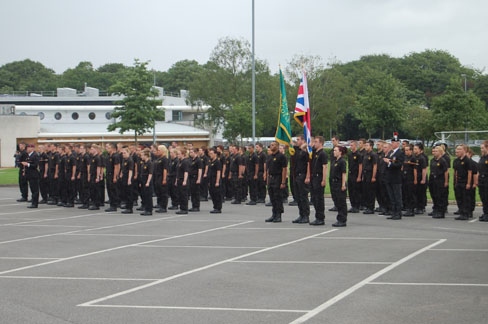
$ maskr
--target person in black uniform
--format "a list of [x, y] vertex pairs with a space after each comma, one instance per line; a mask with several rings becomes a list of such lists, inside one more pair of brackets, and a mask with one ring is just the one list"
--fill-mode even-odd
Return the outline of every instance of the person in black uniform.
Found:
[[206, 146], [201, 146], [198, 151], [198, 155], [201, 161], [202, 165], [202, 174], [200, 186], [200, 200], [203, 201], [208, 201], [209, 188], [208, 175], [208, 170], [209, 162], [208, 151]]
[[48, 155], [49, 159], [48, 166], [48, 170], [49, 192], [49, 196], [48, 205], [57, 205], [59, 198], [59, 188], [58, 184], [59, 168], [59, 154], [57, 148], [57, 144], [51, 143], [53, 144], [49, 144], [49, 151]]
[[189, 211], [192, 212], [196, 212], [200, 211], [200, 186], [203, 172], [203, 168], [202, 161], [199, 156], [199, 148], [192, 148], [190, 151], [191, 164], [189, 173], [190, 185], [190, 192], [192, 207]]
[[377, 198], [379, 205], [380, 212], [379, 215], [391, 215], [391, 207], [390, 200], [388, 195], [386, 179], [386, 171], [388, 166], [385, 162], [384, 157], [386, 157], [390, 151], [390, 143], [383, 141], [381, 158], [378, 159], [377, 186], [377, 192], [378, 196]]
[[221, 174], [220, 190], [222, 197], [222, 202], [224, 202], [226, 197], [227, 187], [228, 174], [227, 158], [225, 154], [223, 145], [218, 145], [217, 148], [218, 158], [220, 161], [222, 169]]
[[414, 184], [415, 188], [414, 193], [416, 197], [415, 201], [416, 205], [414, 211], [415, 214], [422, 214], [425, 212], [426, 198], [427, 176], [427, 160], [423, 152], [424, 147], [422, 143], [416, 143], [414, 146], [414, 155], [416, 166], [416, 173], [417, 177], [414, 180]]
[[265, 203], [266, 193], [266, 178], [267, 172], [266, 155], [263, 150], [263, 144], [259, 142], [256, 145], [256, 149], [258, 161], [259, 168], [258, 168], [257, 189], [257, 198], [256, 203]]
[[133, 214], [133, 196], [132, 198], [133, 193], [132, 184], [133, 176], [134, 162], [127, 147], [121, 149], [122, 156], [121, 169], [121, 198], [125, 203], [125, 208], [120, 212], [123, 214]]
[[167, 208], [170, 210], [178, 210], [178, 191], [176, 186], [176, 182], [177, 166], [179, 161], [177, 155], [177, 149], [170, 146], [169, 153], [170, 157], [169, 162], [168, 176], [167, 180], [168, 186], [168, 193], [171, 198], [171, 206]]
[[89, 153], [88, 153], [84, 144], [80, 144], [80, 166], [78, 175], [80, 182], [80, 196], [81, 206], [77, 207], [80, 209], [89, 209], [89, 203], [90, 191], [88, 179], [89, 177], [88, 171], [88, 167], [91, 161]]
[[445, 218], [445, 211], [447, 208], [447, 200], [444, 199], [443, 191], [448, 187], [448, 175], [449, 169], [447, 163], [443, 157], [444, 151], [441, 146], [435, 146], [432, 151], [434, 157], [433, 158], [430, 163], [429, 189], [433, 202], [433, 209], [432, 213], [428, 213], [434, 218]]
[[142, 206], [144, 206], [144, 211], [140, 215], [144, 216], [148, 216], [152, 215], [153, 203], [152, 199], [153, 189], [152, 183], [153, 173], [153, 164], [151, 160], [151, 153], [150, 149], [144, 149], [141, 154], [142, 163], [140, 171], [141, 189]]
[[48, 165], [49, 159], [44, 145], [38, 145], [39, 153], [39, 170], [40, 176], [39, 185], [40, 195], [43, 199], [38, 204], [46, 204], [49, 198], [49, 190], [48, 169]]
[[[448, 179], [450, 176], [449, 170], [451, 167], [451, 158], [448, 152], [447, 144], [443, 143], [439, 145], [443, 148], [444, 152], [442, 156], [446, 162], [448, 167]], [[447, 187], [444, 188], [442, 192], [442, 198], [445, 202], [444, 206], [445, 206], [444, 214], [445, 213], [447, 213], [448, 202], [449, 190], [449, 180], [448, 183]]]
[[[161, 173], [160, 183], [159, 190], [159, 195], [157, 195], [159, 202], [158, 201], [159, 208], [155, 211], [158, 213], [166, 213], [167, 211], [169, 195], [168, 180], [169, 159], [168, 158], [168, 150], [165, 145], [158, 145], [158, 164], [162, 165], [157, 167], [162, 170], [158, 170], [158, 174]], [[156, 183], [155, 186], [156, 189]]]
[[467, 145], [458, 145], [455, 150], [456, 154], [456, 158], [453, 163], [454, 174], [454, 178], [453, 180], [454, 184], [455, 194], [457, 204], [459, 211], [459, 216], [454, 219], [458, 220], [468, 220], [471, 206], [471, 201], [470, 203], [471, 196], [469, 192], [471, 190], [472, 182], [472, 167], [471, 162], [467, 155]]
[[22, 142], [18, 144], [18, 152], [14, 155], [15, 159], [15, 163], [16, 167], [19, 167], [19, 175], [18, 179], [19, 187], [21, 194], [21, 198], [16, 201], [21, 202], [27, 202], [28, 198], [28, 184], [26, 176], [25, 168], [24, 163], [27, 159], [26, 144]]
[[359, 211], [361, 201], [360, 200], [361, 183], [362, 167], [362, 157], [357, 149], [357, 141], [352, 141], [350, 145], [351, 146], [351, 150], [348, 155], [348, 181], [347, 185], [349, 193], [349, 198], [351, 206], [348, 212], [353, 213], [358, 213]]
[[213, 210], [210, 211], [210, 213], [221, 213], [222, 207], [222, 195], [220, 191], [221, 189], [221, 179], [222, 169], [220, 160], [218, 158], [218, 154], [217, 149], [211, 148], [208, 152], [210, 158], [209, 165], [208, 173], [209, 185], [209, 192], [212, 200], [213, 206]]
[[39, 164], [39, 157], [35, 150], [35, 146], [32, 144], [28, 144], [26, 150], [26, 156], [25, 161], [20, 162], [24, 170], [24, 175], [30, 189], [32, 198], [31, 205], [28, 206], [28, 208], [37, 208], [39, 199], [39, 169], [38, 171]]
[[66, 194], [66, 202], [63, 207], [67, 207], [71, 208], [74, 207], [74, 202], [76, 195], [76, 185], [75, 181], [76, 177], [76, 157], [74, 153], [70, 144], [67, 144], [64, 149], [65, 155], [65, 182], [67, 191]]
[[403, 217], [401, 212], [403, 200], [402, 199], [402, 175], [401, 171], [404, 160], [404, 153], [399, 147], [400, 143], [397, 134], [395, 134], [391, 141], [391, 150], [385, 158], [383, 159], [387, 166], [385, 177], [388, 195], [390, 200], [391, 210], [392, 215], [386, 219], [399, 220]]
[[405, 156], [404, 163], [402, 169], [403, 176], [402, 181], [402, 196], [404, 196], [404, 208], [407, 210], [401, 215], [407, 217], [411, 217], [415, 216], [414, 209], [416, 205], [415, 186], [415, 179], [417, 179], [417, 175], [416, 160], [413, 154], [413, 145], [408, 143], [403, 148]]
[[58, 172], [57, 185], [59, 189], [59, 198], [57, 206], [63, 207], [67, 203], [68, 197], [68, 192], [66, 176], [66, 166], [67, 156], [65, 151], [66, 145], [62, 144], [58, 146], [59, 159], [58, 160]]
[[311, 197], [315, 210], [315, 220], [309, 223], [311, 225], [325, 225], [325, 215], [324, 190], [326, 185], [327, 169], [328, 159], [327, 155], [323, 150], [324, 139], [321, 135], [314, 138], [314, 146], [315, 150], [312, 157], [311, 172]]
[[230, 160], [230, 167], [229, 178], [231, 182], [232, 187], [232, 191], [234, 198], [230, 204], [240, 204], [244, 198], [243, 182], [245, 169], [245, 161], [239, 152], [239, 147], [233, 145], [229, 147], [231, 151]]
[[89, 169], [88, 174], [89, 174], [88, 179], [90, 190], [90, 205], [88, 210], [99, 210], [101, 202], [101, 197], [98, 190], [99, 182], [102, 176], [101, 173], [101, 158], [98, 152], [98, 145], [92, 144], [90, 148], [90, 161], [88, 169]]
[[337, 222], [331, 225], [334, 227], [345, 227], [347, 222], [347, 205], [346, 198], [347, 194], [346, 179], [346, 174], [347, 170], [346, 163], [343, 158], [344, 155], [347, 154], [347, 148], [340, 146], [335, 146], [333, 150], [334, 158], [335, 158], [332, 164], [331, 162], [329, 181], [330, 181], [332, 198], [336, 207], [337, 207], [338, 213], [336, 218]]
[[488, 222], [488, 140], [485, 140], [480, 146], [481, 151], [481, 155], [480, 159], [478, 163], [478, 174], [479, 182], [478, 180], [479, 193], [480, 199], [482, 203], [482, 208], [483, 212], [479, 219], [480, 222]]
[[106, 146], [107, 154], [108, 152], [106, 167], [106, 186], [110, 204], [109, 208], [105, 209], [105, 212], [117, 211], [117, 208], [120, 204], [120, 195], [118, 191], [118, 186], [117, 184], [120, 173], [120, 168], [121, 158], [114, 143], [108, 143]]
[[297, 204], [300, 216], [291, 222], [300, 224], [309, 223], [310, 209], [310, 205], [308, 199], [308, 194], [310, 190], [310, 166], [309, 161], [310, 159], [306, 142], [305, 141], [304, 135], [298, 135], [296, 142], [294, 158], [295, 162], [294, 169], [295, 174], [290, 178], [294, 179], [293, 184], [295, 188], [294, 190], [295, 194], [295, 200]]
[[472, 174], [471, 189], [469, 190], [470, 200], [470, 204], [469, 209], [468, 218], [473, 218], [473, 213], [475, 209], [476, 205], [476, 188], [478, 187], [479, 179], [478, 169], [478, 165], [472, 158], [474, 154], [473, 150], [472, 149], [468, 147], [467, 151], [467, 155], [470, 161], [472, 170]]
[[178, 204], [180, 208], [175, 214], [188, 214], [188, 199], [189, 189], [188, 182], [189, 174], [191, 163], [190, 159], [187, 157], [187, 153], [186, 149], [182, 148], [177, 150], [177, 155], [179, 162], [177, 166], [177, 173], [176, 184], [178, 192], [178, 197], [179, 201]]
[[279, 152], [279, 143], [273, 140], [270, 145], [271, 154], [268, 161], [268, 190], [272, 206], [272, 216], [265, 220], [267, 222], [272, 222], [276, 223], [282, 221], [282, 213], [284, 212], [282, 192], [286, 185], [287, 169], [287, 161], [285, 155]]
[[247, 205], [256, 205], [257, 201], [257, 186], [259, 167], [259, 163], [257, 155], [253, 143], [248, 146], [248, 151], [249, 153], [246, 160], [246, 166], [247, 182], [249, 193], [250, 201], [245, 204]]
[[373, 214], [376, 212], [374, 210], [376, 187], [376, 180], [378, 165], [378, 156], [373, 150], [374, 142], [371, 140], [369, 140], [364, 143], [365, 152], [362, 159], [362, 193], [363, 201], [365, 209], [362, 214]]

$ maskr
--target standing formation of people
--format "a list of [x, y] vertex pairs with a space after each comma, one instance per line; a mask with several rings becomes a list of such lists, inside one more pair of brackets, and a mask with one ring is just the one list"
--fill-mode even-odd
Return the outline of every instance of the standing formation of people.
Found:
[[[32, 191], [29, 208], [37, 208], [40, 203], [71, 208], [78, 204], [80, 209], [96, 210], [108, 203], [107, 212], [116, 212], [120, 207], [123, 214], [131, 214], [136, 205], [143, 216], [175, 210], [177, 214], [200, 211], [200, 201], [212, 200], [212, 213], [222, 213], [223, 201], [253, 206], [264, 203], [268, 193], [272, 214], [264, 221], [275, 223], [281, 222], [290, 187], [294, 200], [290, 205], [298, 206], [298, 217], [291, 221], [298, 224], [325, 225], [324, 190], [328, 179], [334, 206], [330, 211], [337, 211], [335, 227], [347, 226], [347, 213], [358, 213], [387, 215], [389, 219], [396, 220], [425, 213], [428, 187], [432, 200], [432, 211], [428, 215], [434, 218], [446, 218], [450, 180], [451, 159], [441, 144], [432, 149], [433, 158], [429, 162], [422, 143], [411, 144], [394, 136], [390, 142], [377, 141], [375, 152], [373, 140], [350, 141], [350, 151], [340, 145], [336, 135], [330, 158], [324, 151], [324, 138], [318, 135], [312, 139], [312, 152], [302, 134], [295, 141], [290, 170], [285, 147], [277, 142], [270, 143], [267, 155], [262, 144], [243, 146], [231, 145], [228, 149], [221, 146], [211, 148], [173, 145], [169, 146], [153, 144], [149, 149], [131, 145], [109, 143], [103, 148], [95, 144], [55, 144], [39, 145], [37, 152], [34, 145], [21, 143], [15, 156], [19, 174], [20, 202], [28, 201], [28, 190]], [[473, 217], [477, 189], [484, 209], [479, 221], [488, 221], [488, 140], [481, 144], [481, 159], [476, 163], [472, 158], [473, 152], [465, 145], [458, 145], [455, 150], [456, 157], [452, 163], [453, 175], [452, 183], [458, 208], [456, 220], [467, 220]], [[347, 209], [346, 197], [349, 196], [351, 208]], [[310, 205], [315, 208], [312, 221]]]

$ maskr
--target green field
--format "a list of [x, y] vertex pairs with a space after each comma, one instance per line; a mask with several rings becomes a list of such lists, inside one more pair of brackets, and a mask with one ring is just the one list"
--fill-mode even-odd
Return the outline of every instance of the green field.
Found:
[[18, 168], [4, 168], [0, 169], [0, 185], [14, 185], [18, 184], [18, 180], [19, 170]]

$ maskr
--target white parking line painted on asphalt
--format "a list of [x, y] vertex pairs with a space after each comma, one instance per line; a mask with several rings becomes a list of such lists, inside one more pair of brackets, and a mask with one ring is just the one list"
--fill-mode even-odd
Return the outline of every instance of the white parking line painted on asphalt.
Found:
[[[136, 246], [140, 244], [147, 244], [161, 241], [171, 239], [185, 237], [214, 231], [224, 229], [228, 227], [237, 226], [248, 223], [253, 221], [244, 222], [225, 226], [196, 232], [189, 233], [185, 234], [177, 235], [170, 237], [159, 239], [136, 243], [124, 245], [92, 252], [59, 259], [38, 264], [7, 270], [0, 272], [0, 275], [2, 275], [13, 272], [30, 269], [46, 265], [57, 263], [89, 256], [117, 250], [125, 248], [130, 247]], [[54, 236], [59, 234], [53, 234], [47, 236]]]
[[9, 279], [28, 279], [51, 280], [76, 280], [99, 281], [151, 281], [158, 280], [160, 279], [138, 278], [113, 278], [81, 277], [63, 277], [41, 276], [10, 276], [6, 275], [8, 276], [0, 276], [0, 278]]
[[371, 282], [367, 284], [370, 285], [387, 285], [408, 286], [457, 286], [478, 287], [488, 287], [488, 284], [483, 284], [463, 283], [406, 283], [386, 282]]
[[451, 251], [458, 252], [456, 251], [467, 252], [488, 252], [488, 249], [431, 249], [431, 251]]
[[333, 229], [327, 231], [305, 237], [270, 247], [265, 248], [260, 250], [244, 254], [217, 262], [204, 266], [180, 273], [169, 277], [123, 291], [110, 295], [80, 304], [78, 306], [86, 307], [87, 306], [91, 306], [113, 298], [125, 295], [147, 288], [178, 278], [202, 271], [224, 264], [244, 258], [275, 249], [310, 239], [317, 236], [337, 231], [337, 229]]
[[60, 258], [50, 258], [32, 257], [0, 257], [0, 259], [11, 260], [56, 260]]
[[247, 261], [243, 260], [245, 261], [232, 261], [235, 263], [255, 263], [276, 264], [357, 264], [362, 265], [360, 264], [369, 265], [385, 265], [392, 264], [392, 262], [357, 262], [351, 261], [351, 262], [329, 261]]
[[193, 248], [214, 249], [262, 249], [266, 247], [261, 247], [231, 246], [199, 246], [179, 245], [156, 245], [150, 244], [152, 245], [139, 245], [138, 247], [162, 248]]
[[225, 311], [248, 312], [262, 312], [285, 313], [307, 313], [309, 310], [302, 310], [280, 309], [262, 309], [240, 308], [232, 308], [210, 307], [192, 307], [170, 306], [152, 306], [130, 305], [112, 305], [105, 304], [101, 305], [90, 305], [90, 307], [111, 308], [119, 308], [142, 309], [162, 309], [181, 310], [218, 311]]
[[369, 276], [365, 279], [356, 284], [332, 298], [317, 307], [304, 315], [291, 322], [291, 324], [303, 323], [308, 320], [314, 317], [339, 301], [343, 299], [369, 283], [397, 267], [430, 249], [445, 242], [447, 239], [440, 239], [433, 243], [412, 253], [405, 257], [397, 261], [377, 272]]
[[431, 238], [402, 238], [400, 237], [396, 238], [392, 238], [372, 237], [317, 237], [316, 239], [337, 240], [393, 240], [398, 241], [402, 240], [411, 241], [434, 241], [437, 239]]

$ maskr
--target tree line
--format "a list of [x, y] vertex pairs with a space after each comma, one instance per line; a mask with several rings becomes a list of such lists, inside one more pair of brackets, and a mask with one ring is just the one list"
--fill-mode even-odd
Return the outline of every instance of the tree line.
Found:
[[[328, 138], [336, 134], [342, 139], [367, 138], [390, 138], [393, 131], [399, 132], [401, 137], [423, 140], [433, 140], [435, 131], [468, 130], [485, 130], [488, 120], [488, 78], [484, 71], [462, 65], [458, 59], [445, 50], [426, 50], [419, 53], [411, 53], [397, 59], [388, 55], [366, 55], [357, 60], [345, 63], [336, 61], [325, 64], [321, 56], [303, 55], [294, 55], [284, 68], [289, 106], [293, 110], [302, 69], [307, 71], [313, 135], [322, 135]], [[143, 74], [147, 84], [163, 87], [166, 92], [178, 92], [182, 89], [189, 90], [191, 105], [210, 105], [205, 118], [196, 121], [216, 129], [222, 129], [224, 137], [233, 143], [238, 137], [252, 137], [251, 98], [252, 56], [249, 42], [245, 39], [228, 37], [219, 40], [206, 63], [201, 64], [194, 60], [183, 60], [175, 63], [166, 71], [147, 70], [147, 64], [142, 64]], [[14, 91], [54, 91], [59, 87], [69, 87], [82, 91], [86, 85], [111, 93], [124, 93], [119, 84], [131, 75], [134, 68], [118, 63], [108, 63], [96, 68], [89, 62], [81, 62], [75, 67], [58, 74], [41, 63], [27, 59], [6, 64], [0, 67], [0, 93], [10, 93]], [[267, 61], [255, 58], [256, 80], [256, 133], [257, 137], [274, 136], [280, 103], [279, 74], [272, 73]], [[299, 126], [292, 122], [295, 133], [300, 133]], [[135, 60], [137, 68], [141, 68], [141, 63]]]

